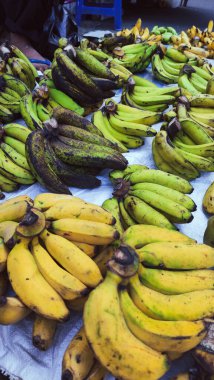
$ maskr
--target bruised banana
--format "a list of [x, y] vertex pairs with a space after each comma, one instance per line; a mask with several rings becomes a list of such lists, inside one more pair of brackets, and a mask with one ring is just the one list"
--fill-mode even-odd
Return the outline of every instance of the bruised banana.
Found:
[[47, 319], [39, 315], [35, 315], [33, 326], [32, 341], [33, 345], [41, 351], [45, 351], [52, 345], [57, 326], [57, 321], [49, 319]]
[[53, 234], [46, 230], [40, 235], [40, 236], [44, 243], [47, 250], [52, 257], [64, 268], [72, 275], [74, 276], [87, 286], [91, 287], [95, 287], [102, 279], [99, 269], [94, 261], [81, 250], [70, 241], [63, 237]]
[[59, 295], [46, 281], [40, 273], [33, 257], [28, 247], [30, 239], [21, 239], [9, 253], [7, 263], [8, 275], [13, 288], [17, 295], [30, 309], [47, 318], [63, 321], [68, 318], [69, 312], [64, 303], [62, 298]]
[[169, 321], [193, 321], [213, 316], [213, 308], [214, 290], [200, 290], [177, 295], [165, 295], [148, 288], [141, 284], [137, 274], [135, 276], [130, 279], [130, 295], [133, 301], [138, 308], [151, 318]]
[[62, 365], [62, 380], [72, 379], [76, 378], [77, 379], [83, 379], [88, 378], [88, 374], [92, 367], [95, 361], [94, 353], [90, 347], [88, 342], [86, 338], [85, 330], [83, 326], [72, 339], [65, 351], [63, 358]]
[[35, 237], [31, 244], [32, 250], [31, 248], [32, 253], [40, 272], [48, 283], [60, 294], [63, 299], [68, 300], [72, 300], [88, 293], [88, 290], [84, 284], [65, 270], [60, 267], [52, 258], [44, 248], [40, 245], [37, 237]]
[[6, 297], [2, 296], [1, 298], [0, 296], [0, 324], [7, 325], [18, 323], [20, 321], [30, 314], [31, 310], [23, 303], [18, 298], [14, 297]]
[[142, 248], [137, 250], [141, 262], [146, 266], [155, 268], [160, 268], [161, 266], [168, 269], [181, 270], [188, 270], [212, 268], [214, 265], [214, 249], [204, 244], [189, 244], [189, 242], [171, 242], [155, 242], [147, 245]]
[[136, 306], [130, 297], [126, 289], [120, 291], [120, 303], [125, 320], [131, 332], [140, 340], [155, 350], [162, 352], [170, 351], [174, 352], [186, 352], [198, 345], [206, 334], [205, 324], [201, 321], [192, 322], [190, 321], [163, 321], [153, 319], [149, 317], [139, 309]]

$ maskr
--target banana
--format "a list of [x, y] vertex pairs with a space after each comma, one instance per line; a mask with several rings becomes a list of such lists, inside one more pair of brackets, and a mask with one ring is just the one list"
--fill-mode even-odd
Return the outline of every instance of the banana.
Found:
[[74, 244], [90, 257], [92, 258], [96, 256], [99, 252], [99, 246], [85, 243], [75, 242], [77, 241], [72, 241], [73, 245]]
[[178, 174], [174, 168], [170, 166], [168, 162], [164, 161], [162, 157], [159, 153], [158, 146], [155, 139], [153, 139], [152, 144], [152, 153], [154, 161], [158, 169], [164, 172], [166, 172], [170, 174], [176, 175], [177, 176]]
[[126, 208], [124, 202], [124, 200], [120, 199], [119, 202], [119, 207], [121, 219], [122, 220], [122, 224], [125, 230], [130, 226], [135, 225], [136, 223], [135, 219], [133, 218], [132, 217]]
[[5, 123], [9, 123], [14, 120], [14, 114], [6, 107], [1, 104], [0, 105], [0, 119]]
[[138, 183], [130, 187], [131, 191], [136, 191], [147, 190], [166, 197], [168, 199], [166, 200], [171, 200], [191, 211], [195, 211], [196, 209], [196, 205], [192, 199], [184, 194], [178, 191], [173, 189], [169, 189], [168, 187], [152, 183], [148, 183], [144, 182], [142, 183]]
[[[116, 197], [112, 197], [104, 201], [102, 205], [102, 208], [108, 212], [112, 214], [115, 219], [115, 227], [121, 236], [123, 235], [124, 229], [122, 224], [120, 212], [119, 203]], [[112, 244], [116, 245], [119, 243], [119, 240], [115, 242]]]
[[53, 192], [58, 193], [71, 194], [68, 188], [60, 179], [55, 173], [52, 168], [49, 164], [45, 159], [44, 154], [44, 138], [41, 131], [38, 130], [31, 133], [28, 137], [26, 141], [26, 157], [31, 170], [39, 182], [48, 189]]
[[211, 216], [208, 220], [206, 228], [204, 233], [203, 242], [208, 245], [212, 247], [214, 247], [213, 231], [214, 229], [214, 216]]
[[139, 164], [130, 164], [132, 165], [128, 165], [125, 170], [122, 171], [118, 170], [114, 170], [109, 173], [109, 177], [113, 184], [119, 179], [123, 178], [127, 180], [128, 180], [130, 175], [138, 170], [148, 170], [149, 168], [143, 165]]
[[39, 270], [45, 279], [60, 295], [63, 299], [68, 300], [72, 300], [86, 294], [88, 290], [84, 284], [79, 280], [63, 269], [55, 262], [44, 248], [40, 245], [37, 236], [33, 240], [31, 245], [32, 249], [32, 253], [37, 265]]
[[135, 75], [132, 75], [132, 77], [136, 85], [139, 86], [155, 88], [157, 89], [159, 87], [153, 83], [145, 78]]
[[22, 184], [31, 184], [35, 182], [35, 180], [31, 172], [19, 166], [12, 161], [9, 157], [9, 156], [4, 153], [2, 149], [0, 149], [0, 173], [4, 176], [13, 181]]
[[202, 107], [209, 108], [214, 108], [214, 95], [206, 94], [199, 94], [195, 96], [192, 96], [189, 100], [191, 107], [197, 107], [204, 108]]
[[7, 292], [9, 283], [6, 271], [0, 273], [0, 297], [3, 296], [5, 296]]
[[142, 124], [138, 123], [133, 123], [130, 121], [127, 122], [127, 121], [117, 119], [114, 115], [110, 115], [109, 120], [109, 122], [113, 128], [117, 130], [118, 132], [133, 136], [139, 136], [144, 137], [151, 136], [155, 136], [157, 132], [155, 131], [157, 130], [153, 129], [152, 128]]
[[126, 209], [134, 220], [135, 220], [140, 224], [148, 224], [170, 229], [171, 230], [175, 230], [176, 228], [170, 223], [168, 219], [159, 212], [142, 200], [137, 197], [133, 196], [127, 196], [124, 201], [124, 205]]
[[113, 256], [115, 251], [115, 245], [113, 244], [109, 245], [108, 245], [102, 249], [99, 253], [94, 259], [95, 262], [99, 268], [100, 271], [103, 277], [105, 277], [107, 270], [107, 264], [110, 259], [112, 259]]
[[7, 255], [7, 252], [1, 252], [7, 250], [6, 247], [8, 248], [11, 249], [16, 243], [17, 238], [16, 235], [16, 229], [18, 225], [18, 223], [17, 222], [9, 221], [5, 221], [0, 223], [0, 237], [3, 238], [5, 246], [2, 244], [0, 245], [1, 255], [1, 256], [5, 257], [3, 256]]
[[1, 275], [1, 274], [6, 268], [7, 263], [8, 251], [7, 247], [6, 247], [2, 238], [0, 238], [0, 277]]
[[35, 347], [42, 351], [45, 351], [52, 345], [57, 326], [57, 322], [54, 320], [47, 319], [39, 315], [35, 315], [35, 317], [33, 325], [32, 342]]
[[79, 202], [78, 203], [78, 199], [76, 203], [72, 200], [70, 203], [69, 200], [63, 201], [58, 202], [44, 213], [47, 220], [56, 220], [64, 218], [69, 218], [94, 221], [104, 223], [111, 225], [115, 224], [115, 219], [109, 212], [105, 210], [101, 207], [94, 204]]
[[8, 155], [12, 160], [15, 163], [19, 166], [25, 169], [30, 171], [30, 168], [25, 157], [19, 153], [14, 148], [7, 144], [3, 142], [0, 145], [0, 146], [4, 153]]
[[65, 351], [63, 358], [62, 367], [62, 380], [73, 379], [81, 379], [88, 378], [89, 371], [91, 370], [95, 360], [94, 354], [86, 338], [85, 332], [85, 328], [83, 326], [76, 334], [72, 339]]
[[72, 111], [76, 112], [81, 115], [83, 115], [84, 111], [84, 109], [79, 106], [74, 100], [63, 92], [57, 89], [53, 88], [49, 88], [49, 93], [51, 98], [55, 101], [61, 106]]
[[102, 279], [99, 269], [92, 259], [70, 241], [60, 236], [55, 235], [45, 230], [40, 236], [44, 242], [47, 250], [54, 259], [64, 268], [70, 273], [86, 285], [90, 287], [95, 287]]
[[212, 76], [208, 81], [207, 84], [206, 91], [205, 93], [212, 95], [214, 95], [214, 80]]
[[25, 143], [22, 142], [17, 139], [14, 138], [9, 136], [4, 136], [3, 139], [4, 142], [14, 149], [20, 154], [25, 157]]
[[165, 62], [172, 67], [180, 71], [183, 67], [184, 66], [184, 62], [176, 62], [172, 59], [166, 56], [166, 55], [163, 57], [163, 61]]
[[29, 129], [19, 124], [12, 123], [4, 126], [4, 131], [6, 135], [7, 136], [11, 137], [24, 143], [25, 143], [28, 136], [31, 132]]
[[188, 242], [166, 242], [157, 242], [151, 243], [137, 250], [140, 260], [145, 266], [157, 268], [159, 267], [176, 270], [181, 270], [204, 269], [213, 267], [214, 257], [214, 249], [204, 244], [191, 244]]
[[180, 72], [180, 69], [177, 68], [172, 66], [164, 59], [165, 57], [161, 60], [162, 64], [162, 65], [165, 71], [170, 74], [177, 76], [179, 76]]
[[17, 203], [17, 202], [24, 201], [28, 202], [32, 207], [34, 205], [34, 201], [27, 195], [19, 195], [17, 196], [16, 196], [12, 198], [8, 199], [2, 203], [0, 205], [0, 211], [5, 208], [6, 208], [10, 205], [13, 205]]
[[205, 144], [191, 145], [184, 144], [181, 142], [177, 141], [176, 144], [177, 147], [184, 151], [194, 154], [198, 156], [207, 157], [214, 157], [214, 142], [209, 143]]
[[21, 97], [25, 96], [25, 95], [30, 93], [30, 91], [23, 81], [17, 78], [12, 75], [8, 74], [2, 74], [1, 76], [0, 83], [0, 87], [7, 87], [17, 92], [20, 96]]
[[109, 244], [120, 237], [119, 233], [114, 226], [109, 225], [104, 223], [92, 221], [87, 221], [87, 225], [84, 220], [67, 218], [61, 219], [51, 222], [51, 228], [53, 232], [59, 235], [75, 241], [84, 242], [88, 244], [93, 244], [102, 245]]
[[190, 162], [200, 171], [209, 171], [213, 172], [214, 170], [214, 163], [208, 159], [203, 157], [183, 150], [176, 147], [175, 150], [180, 154], [186, 159]]
[[181, 176], [188, 179], [192, 179], [197, 178], [200, 174], [196, 168], [188, 161], [187, 161], [175, 151], [174, 147], [172, 147], [170, 143], [169, 145], [169, 140], [166, 131], [162, 131], [158, 132], [155, 138], [156, 139], [156, 143], [158, 146], [159, 152], [163, 159], [164, 159], [175, 167], [176, 170], [179, 174]]
[[[118, 290], [118, 286], [122, 279], [115, 273], [108, 271], [104, 281], [94, 290], [90, 294], [84, 309], [84, 323], [87, 338], [96, 356], [102, 365], [107, 368], [116, 377], [132, 380], [146, 378], [147, 380], [160, 378], [167, 370], [168, 365], [165, 356], [153, 350], [145, 345], [130, 332], [126, 324], [120, 305]], [[97, 333], [97, 326], [99, 326], [99, 336]]]
[[213, 316], [213, 304], [214, 290], [202, 290], [176, 295], [165, 295], [148, 288], [141, 284], [137, 275], [136, 275], [130, 279], [130, 295], [133, 301], [138, 308], [151, 318], [169, 321], [193, 321]]
[[13, 53], [16, 57], [21, 59], [24, 60], [31, 70], [35, 78], [39, 77], [38, 76], [38, 75], [37, 71], [35, 67], [21, 50], [16, 47], [18, 46], [10, 45], [10, 49], [11, 49]]
[[14, 297], [7, 297], [3, 296], [1, 297], [0, 298], [0, 324], [4, 325], [8, 325], [17, 323], [22, 320], [30, 314], [31, 310], [26, 307], [18, 298]]
[[122, 241], [126, 244], [134, 248], [139, 250], [150, 243], [161, 242], [161, 246], [163, 242], [174, 242], [190, 244], [194, 244], [196, 241], [187, 236], [177, 231], [167, 230], [169, 229], [161, 228], [156, 226], [146, 225], [135, 225], [127, 229], [123, 235]]
[[[133, 114], [131, 111], [129, 114], [129, 111], [125, 112], [122, 112], [117, 110], [115, 114], [114, 113], [115, 118], [119, 119], [119, 120], [128, 122], [137, 123], [137, 124], [141, 123], [145, 125], [152, 126], [150, 125], [155, 124], [161, 120], [162, 116], [162, 115], [160, 112], [144, 111], [139, 110], [139, 113], [137, 114]], [[128, 108], [133, 109], [132, 107], [127, 106]]]
[[166, 53], [165, 53], [167, 57], [172, 59], [173, 61], [177, 62], [186, 63], [188, 60], [188, 58], [181, 52], [174, 48], [170, 47], [168, 49], [167, 47]]
[[[36, 196], [34, 200], [34, 207], [39, 209], [40, 210], [44, 211], [55, 205], [56, 203], [57, 202], [61, 200], [72, 199], [73, 197], [72, 195], [64, 194], [58, 193], [60, 194], [46, 193], [41, 193], [37, 195]], [[76, 198], [80, 201], [82, 199], [75, 197]]]
[[193, 189], [192, 185], [186, 180], [180, 177], [176, 176], [172, 174], [168, 174], [160, 170], [151, 169], [147, 170], [142, 169], [137, 171], [130, 175], [129, 180], [132, 185], [142, 182], [147, 182], [161, 185], [178, 191], [182, 193], [190, 193], [194, 190]]
[[98, 100], [102, 99], [102, 94], [101, 90], [100, 90], [86, 73], [79, 67], [63, 52], [57, 55], [56, 60], [59, 66], [65, 75], [65, 76], [69, 78], [69, 80], [75, 83], [78, 87], [84, 91], [89, 94], [93, 93], [96, 103], [96, 100]]
[[[177, 83], [178, 79], [178, 76], [171, 74], [164, 69], [162, 62], [158, 54], [154, 54], [152, 58], [152, 71], [155, 77], [161, 81], [165, 82], [166, 83]], [[161, 99], [159, 103], [161, 104]]]
[[9, 206], [0, 208], [0, 222], [9, 221], [14, 221], [16, 222], [21, 220], [25, 215], [27, 211], [30, 207], [30, 205], [27, 201], [23, 200], [21, 200], [8, 205]]
[[28, 247], [30, 239], [20, 239], [19, 241], [9, 253], [7, 263], [8, 275], [13, 288], [17, 295], [24, 303], [27, 306], [31, 309], [44, 317], [57, 320], [62, 321], [68, 318], [69, 312], [62, 299], [58, 294], [46, 281], [40, 273], [38, 269], [35, 261]]
[[187, 74], [183, 74], [179, 76], [178, 81], [179, 86], [187, 90], [190, 94], [195, 95], [200, 93], [201, 91], [196, 88], [190, 80]]
[[36, 107], [37, 115], [41, 122], [43, 122], [50, 119], [51, 118], [51, 114], [45, 106], [41, 103], [37, 102]]
[[[193, 217], [193, 216], [189, 210], [184, 206], [180, 204], [175, 201], [170, 199], [165, 195], [158, 194], [149, 190], [140, 189], [138, 190], [130, 190], [129, 193], [131, 195], [138, 198], [147, 204], [159, 211], [167, 213], [168, 215], [176, 217], [179, 223], [188, 223], [192, 221]], [[161, 224], [160, 227], [162, 227]]]
[[149, 317], [136, 306], [130, 297], [126, 289], [120, 291], [120, 304], [127, 324], [131, 332], [140, 340], [156, 351], [164, 352], [169, 351], [182, 353], [190, 350], [199, 344], [206, 334], [205, 324], [201, 321], [192, 322], [190, 321], [168, 321], [156, 320]]
[[210, 214], [214, 214], [214, 181], [207, 189], [204, 195], [203, 200], [203, 207], [206, 212]]
[[115, 77], [111, 71], [102, 63], [95, 57], [90, 54], [87, 50], [84, 50], [80, 48], [76, 48], [75, 50], [76, 54], [75, 57], [75, 61], [90, 72], [97, 76], [97, 77], [104, 78], [115, 81]]
[[90, 380], [104, 380], [106, 373], [107, 375], [107, 371], [97, 360], [92, 367], [88, 375], [87, 379]]
[[42, 128], [42, 123], [33, 109], [33, 99], [31, 94], [26, 94], [28, 95], [23, 96], [20, 102], [20, 112], [25, 122], [30, 129], [33, 130], [37, 129]]
[[35, 78], [32, 72], [29, 67], [22, 59], [13, 57], [8, 59], [8, 62], [10, 66], [14, 76], [21, 80], [23, 82], [24, 82], [27, 87], [32, 91], [35, 85]]
[[156, 95], [154, 90], [154, 95], [148, 94], [141, 94], [137, 96], [133, 94], [132, 93], [132, 97], [133, 101], [141, 106], [146, 106], [164, 104], [171, 104], [174, 102], [175, 98], [174, 96], [170, 95]]
[[133, 99], [136, 103], [137, 96], [139, 99], [137, 102], [140, 103], [140, 99], [140, 95], [144, 95], [148, 94], [151, 95], [151, 94], [156, 96], [161, 95], [167, 95], [176, 96], [179, 91], [179, 87], [178, 86], [168, 87], [166, 86], [162, 88], [153, 89], [155, 88], [138, 86], [135, 85], [134, 88], [133, 93], [135, 96], [135, 97], [133, 96]]
[[155, 269], [151, 269], [140, 265], [138, 273], [141, 282], [146, 286], [161, 293], [166, 294], [180, 294], [189, 292], [197, 290], [212, 289], [214, 288], [214, 275], [213, 270], [200, 270], [178, 271]]
[[18, 190], [19, 186], [19, 184], [12, 181], [3, 175], [0, 174], [0, 189], [3, 191], [8, 192], [12, 192]]

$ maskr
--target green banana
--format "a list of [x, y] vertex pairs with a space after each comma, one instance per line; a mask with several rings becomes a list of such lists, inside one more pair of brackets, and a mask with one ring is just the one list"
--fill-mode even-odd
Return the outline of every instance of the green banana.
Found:
[[4, 131], [7, 137], [8, 136], [9, 136], [21, 141], [24, 143], [25, 143], [28, 136], [31, 132], [29, 129], [19, 124], [13, 123], [11, 123], [4, 126]]
[[178, 81], [179, 86], [182, 87], [188, 91], [189, 93], [194, 95], [199, 93], [198, 89], [196, 89], [194, 85], [193, 85], [189, 79], [187, 74], [181, 74], [183, 75], [179, 76]]
[[32, 90], [34, 88], [35, 84], [35, 79], [33, 74], [28, 65], [22, 60], [18, 58], [14, 58], [14, 57], [8, 59], [8, 62], [11, 68], [14, 75], [15, 76], [26, 84], [27, 87]]
[[178, 173], [175, 169], [174, 167], [170, 166], [169, 162], [166, 162], [159, 153], [158, 149], [158, 145], [156, 143], [155, 139], [153, 139], [152, 146], [152, 152], [154, 161], [158, 169], [164, 172], [166, 172], [174, 175], [178, 175]]
[[14, 149], [20, 154], [24, 157], [25, 157], [25, 143], [22, 142], [12, 137], [8, 136], [4, 136], [3, 138], [4, 142]]
[[17, 190], [18, 190], [19, 186], [19, 184], [9, 179], [5, 176], [1, 174], [0, 175], [0, 187], [1, 191], [9, 192], [13, 192]]
[[121, 198], [119, 201], [119, 206], [120, 214], [122, 222], [122, 224], [125, 230], [129, 227], [136, 224], [136, 222], [131, 216], [128, 212], [125, 207], [124, 202]]
[[35, 182], [35, 180], [30, 171], [27, 170], [21, 167], [16, 164], [6, 155], [2, 149], [0, 149], [0, 173], [8, 178], [13, 181], [22, 184], [31, 184]]
[[21, 58], [22, 60], [26, 62], [27, 66], [28, 65], [32, 72], [35, 78], [39, 77], [38, 76], [38, 73], [35, 67], [21, 50], [16, 47], [18, 46], [10, 45], [10, 47], [13, 53], [17, 58]]
[[20, 112], [24, 120], [29, 128], [33, 130], [38, 128], [42, 128], [42, 123], [38, 117], [35, 113], [33, 109], [33, 99], [31, 94], [26, 94], [28, 95], [23, 96], [20, 102]]
[[156, 130], [150, 127], [143, 124], [133, 123], [130, 121], [125, 121], [117, 119], [114, 115], [110, 115], [109, 120], [109, 122], [114, 129], [121, 133], [133, 136], [142, 136], [140, 137], [154, 136], [157, 134]]
[[4, 152], [6, 154], [11, 158], [11, 160], [19, 166], [25, 169], [30, 171], [30, 168], [25, 157], [17, 151], [14, 148], [7, 144], [3, 142], [0, 145], [1, 148]]
[[50, 119], [51, 118], [51, 114], [43, 104], [39, 102], [38, 103], [37, 101], [36, 106], [37, 115], [41, 122], [45, 122], [45, 121]]
[[3, 88], [7, 87], [15, 91], [22, 97], [30, 93], [30, 91], [24, 82], [17, 78], [12, 75], [8, 74], [2, 74], [0, 77], [0, 88], [5, 89]]
[[214, 108], [214, 95], [206, 94], [199, 94], [195, 96], [192, 96], [189, 100], [191, 107], [197, 107]]
[[75, 112], [81, 115], [83, 115], [84, 111], [84, 108], [80, 107], [75, 101], [63, 92], [57, 89], [51, 88], [50, 87], [49, 92], [51, 98], [63, 107]]
[[188, 60], [188, 58], [181, 52], [174, 48], [170, 47], [168, 48], [167, 49], [165, 55], [169, 58], [170, 58], [176, 62], [186, 63]]

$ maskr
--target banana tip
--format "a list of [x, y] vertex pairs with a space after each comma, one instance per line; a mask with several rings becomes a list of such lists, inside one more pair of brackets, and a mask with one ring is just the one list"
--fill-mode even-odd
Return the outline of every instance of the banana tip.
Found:
[[71, 371], [67, 369], [63, 372], [61, 380], [73, 380], [73, 376], [71, 372], [69, 372]]

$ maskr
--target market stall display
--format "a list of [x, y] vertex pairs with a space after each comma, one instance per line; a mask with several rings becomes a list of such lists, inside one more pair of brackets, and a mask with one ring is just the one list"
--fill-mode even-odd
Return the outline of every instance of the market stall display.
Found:
[[[174, 360], [190, 350], [197, 359], [207, 376], [214, 374], [213, 351], [207, 352], [213, 325], [209, 319], [213, 317], [213, 222], [211, 216], [205, 232], [207, 217], [201, 212], [204, 193], [204, 210], [209, 211], [212, 203], [213, 141], [213, 114], [214, 110], [213, 69], [207, 62], [169, 47], [162, 47], [164, 58], [157, 54], [157, 39], [150, 44], [137, 41], [136, 27], [132, 32], [105, 38], [98, 46], [82, 41], [79, 48], [73, 48], [65, 42], [57, 49], [51, 70], [38, 80], [39, 85], [31, 92], [33, 86], [24, 84], [12, 74], [3, 73], [0, 77], [2, 93], [17, 99], [7, 112], [3, 107], [1, 121], [8, 124], [1, 128], [0, 190], [12, 192], [0, 206], [0, 324], [12, 324], [2, 330], [2, 342], [12, 330], [31, 339], [22, 338], [25, 348], [26, 367], [18, 370], [18, 375], [25, 380], [32, 357], [28, 362], [27, 351], [33, 353], [35, 369], [42, 368], [41, 377], [53, 379], [102, 379], [111, 376], [132, 380], [144, 377], [152, 380], [169, 379], [181, 370], [172, 364]], [[178, 77], [173, 86], [164, 86], [155, 80], [149, 67], [142, 78], [132, 72], [144, 71], [153, 61], [153, 72], [157, 57], [162, 60], [170, 75]], [[7, 354], [0, 367], [16, 374], [18, 363], [7, 366]], [[54, 366], [47, 362], [47, 356], [39, 350], [53, 354], [58, 367], [53, 373]], [[21, 113], [28, 127], [10, 122]], [[191, 70], [190, 77], [180, 82], [187, 62]], [[95, 109], [92, 122], [82, 116]], [[18, 193], [12, 194], [22, 184], [27, 186]], [[114, 186], [114, 193], [107, 175], [107, 169], [113, 169], [108, 175]], [[188, 80], [195, 89], [185, 86]], [[200, 172], [207, 172], [200, 181]], [[3, 95], [9, 105], [12, 100]], [[45, 187], [54, 193], [44, 193]]]

